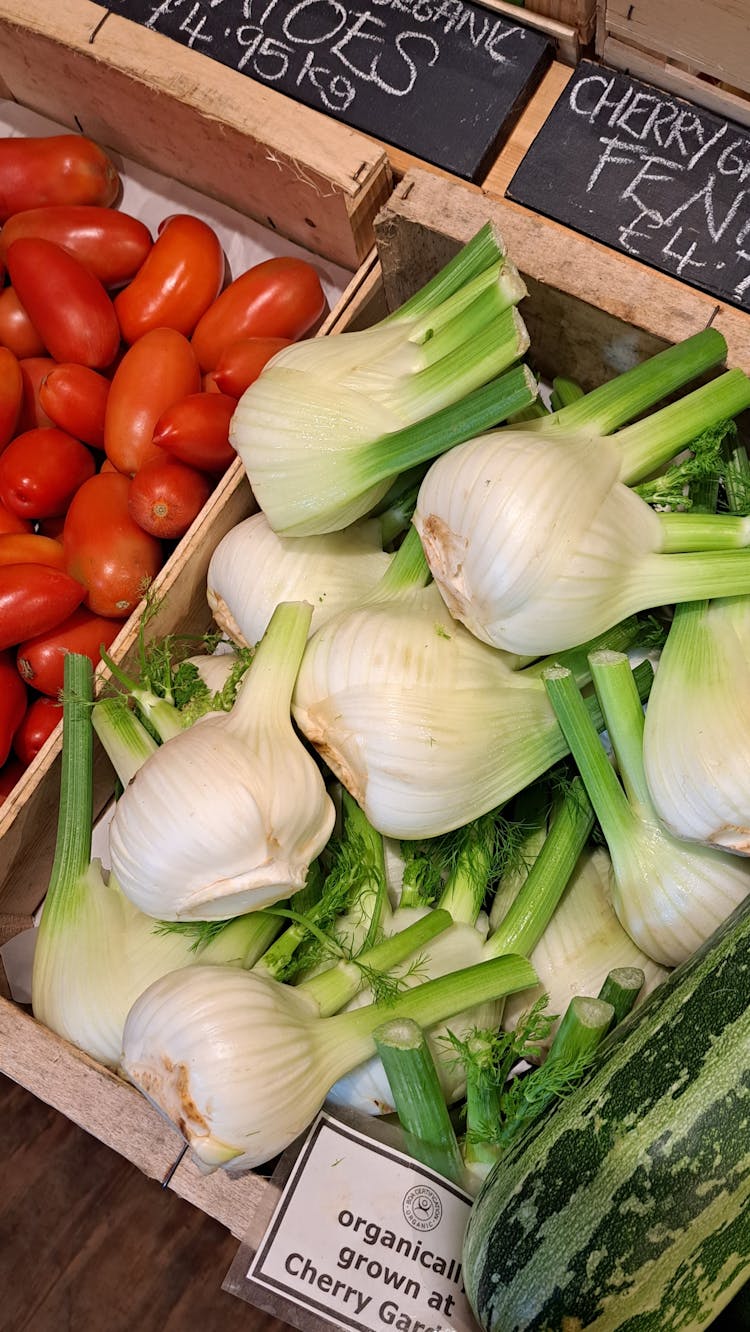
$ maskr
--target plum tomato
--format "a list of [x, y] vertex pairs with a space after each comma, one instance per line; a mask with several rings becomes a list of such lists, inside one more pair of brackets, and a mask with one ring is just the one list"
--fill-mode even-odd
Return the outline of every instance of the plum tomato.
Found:
[[19, 434], [0, 455], [0, 497], [7, 508], [26, 519], [43, 519], [65, 513], [73, 496], [79, 488], [97, 470], [91, 452], [74, 437], [55, 427], [42, 427]]
[[[133, 611], [161, 566], [164, 553], [160, 542], [141, 528], [130, 515], [127, 507], [132, 482], [128, 477], [115, 472], [99, 473], [85, 482], [73, 498], [65, 520], [63, 539], [68, 573], [84, 585], [87, 607], [95, 614], [123, 620]], [[22, 639], [32, 636], [27, 632]]]
[[268, 259], [246, 271], [225, 288], [198, 322], [191, 340], [202, 371], [214, 370], [221, 354], [230, 343], [255, 337], [297, 340], [310, 330], [324, 313], [327, 303], [317, 272], [306, 260], [290, 257]]

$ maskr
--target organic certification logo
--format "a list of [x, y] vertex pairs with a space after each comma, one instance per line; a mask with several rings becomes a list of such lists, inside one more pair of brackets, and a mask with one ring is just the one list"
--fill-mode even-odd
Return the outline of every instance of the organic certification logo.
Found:
[[413, 1229], [424, 1232], [434, 1230], [440, 1222], [443, 1210], [440, 1198], [436, 1191], [426, 1184], [414, 1186], [408, 1190], [404, 1197], [402, 1206], [403, 1214], [406, 1220]]

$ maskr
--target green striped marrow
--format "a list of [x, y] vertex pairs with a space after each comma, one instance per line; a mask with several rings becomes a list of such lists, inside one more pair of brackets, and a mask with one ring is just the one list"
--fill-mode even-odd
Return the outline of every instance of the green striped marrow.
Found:
[[491, 1173], [475, 1201], [464, 1243], [464, 1273], [467, 1295], [485, 1332], [690, 1332], [706, 1328], [750, 1274], [750, 899], [746, 900], [691, 960], [681, 966], [606, 1040], [588, 1080], [512, 1147]]

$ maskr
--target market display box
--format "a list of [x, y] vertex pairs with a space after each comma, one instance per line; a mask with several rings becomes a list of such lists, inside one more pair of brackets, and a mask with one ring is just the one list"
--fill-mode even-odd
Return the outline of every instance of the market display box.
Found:
[[[212, 61], [84, 0], [0, 1], [0, 93], [82, 131], [103, 144], [237, 208], [310, 251], [358, 271], [319, 335], [366, 327], [410, 296], [491, 216], [530, 289], [520, 309], [531, 335], [531, 363], [538, 374], [571, 376], [588, 388], [711, 324], [727, 338], [729, 363], [750, 371], [750, 316], [504, 198], [509, 180], [572, 73], [564, 63], [554, 62], [480, 188], [458, 183], [439, 171], [421, 169], [407, 158]], [[0, 997], [0, 1070], [241, 1236], [268, 1185], [260, 1174], [203, 1176], [185, 1155], [181, 1138], [134, 1088], [35, 1022], [27, 1008]], [[61, 739], [52, 737], [0, 812], [0, 943], [27, 930], [42, 900], [49, 874], [56, 824]], [[253, 498], [239, 462], [227, 474], [157, 581], [159, 608], [149, 633], [201, 633], [209, 623], [204, 581], [211, 553], [227, 530], [254, 510]], [[572, 59], [593, 28], [593, 0], [536, 0], [522, 14], [535, 26], [568, 28], [559, 38], [559, 54]], [[112, 796], [113, 778], [108, 762], [97, 749], [94, 808], [100, 814]], [[138, 621], [134, 616], [116, 643], [116, 656], [127, 664], [135, 649]], [[488, 0], [489, 7], [518, 14], [517, 8], [500, 0]], [[686, 26], [672, 14], [672, 38]], [[402, 178], [391, 197], [392, 167]], [[369, 253], [374, 228], [378, 252]]]
[[[525, 275], [532, 295], [523, 308], [530, 329], [534, 354], [544, 364], [556, 359], [559, 374], [575, 374], [586, 385], [594, 384], [659, 349], [711, 325], [725, 335], [731, 364], [750, 371], [750, 316], [742, 310], [665, 273], [517, 203], [506, 197], [512, 178], [571, 79], [574, 71], [558, 61], [552, 64], [485, 179], [480, 193], [490, 199], [508, 248]], [[394, 190], [408, 212], [409, 175]], [[442, 203], [435, 212], [438, 228], [442, 223]], [[538, 301], [537, 282], [543, 285], [544, 297]], [[439, 199], [440, 186], [426, 186]], [[653, 76], [659, 86], [669, 86]]]
[[[540, 375], [568, 374], [591, 386], [705, 325], [711, 302], [676, 283], [671, 305], [660, 298], [671, 284], [633, 264], [629, 279], [614, 296], [607, 285], [613, 274], [591, 242], [559, 233], [563, 230], [460, 183], [446, 181], [431, 172], [415, 169], [405, 177], [375, 221], [379, 252], [368, 257], [321, 332], [325, 336], [370, 325], [412, 293], [491, 217], [499, 226], [530, 287], [521, 309], [531, 334], [531, 362]], [[268, 1185], [262, 1176], [250, 1173], [234, 1179], [220, 1172], [205, 1178], [184, 1155], [182, 1139], [132, 1087], [39, 1025], [26, 1008], [0, 999], [0, 1069], [136, 1164], [147, 1175], [168, 1181], [170, 1187], [242, 1236]], [[239, 463], [230, 470], [190, 536], [181, 559], [164, 584], [162, 610], [150, 629], [157, 635], [169, 624], [193, 631], [206, 626], [205, 573], [210, 553], [227, 529], [253, 509], [253, 499]], [[54, 767], [37, 777], [0, 841], [0, 856], [25, 848], [0, 891], [0, 919], [7, 938], [26, 925], [44, 893], [51, 855], [51, 831], [44, 857], [36, 849], [46, 827], [53, 830], [57, 803], [57, 779]], [[750, 363], [750, 317], [729, 309], [713, 318], [730, 342], [729, 364]], [[97, 808], [101, 810], [112, 793], [113, 780], [101, 755], [98, 764]], [[585, 267], [589, 283], [586, 300], [569, 276], [576, 263]], [[581, 242], [572, 257], [569, 246]]]

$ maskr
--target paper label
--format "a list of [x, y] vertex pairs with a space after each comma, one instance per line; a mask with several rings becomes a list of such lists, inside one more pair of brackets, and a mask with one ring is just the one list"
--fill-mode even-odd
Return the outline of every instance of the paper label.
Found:
[[[284, 1298], [296, 1309], [316, 1315], [320, 1324], [374, 1332], [472, 1332], [476, 1328], [463, 1288], [461, 1250], [472, 1200], [460, 1189], [419, 1163], [321, 1112], [310, 1130], [247, 1273], [247, 1279]], [[291, 1308], [282, 1315], [299, 1326], [310, 1326], [309, 1318], [297, 1321]]]

